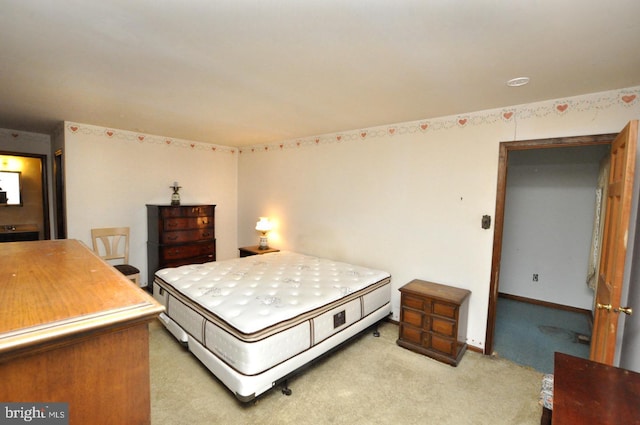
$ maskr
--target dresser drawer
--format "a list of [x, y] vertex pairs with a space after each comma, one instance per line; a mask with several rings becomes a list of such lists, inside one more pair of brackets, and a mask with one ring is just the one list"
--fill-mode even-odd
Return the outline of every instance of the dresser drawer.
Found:
[[216, 260], [210, 255], [204, 255], [206, 256], [179, 259], [176, 259], [164, 262], [163, 268], [173, 267], [177, 267], [185, 265], [194, 264], [199, 264], [214, 261]]
[[161, 215], [163, 218], [178, 217], [188, 217], [209, 216], [213, 216], [215, 206], [211, 205], [203, 205], [201, 206], [184, 206], [168, 207], [164, 207], [160, 209]]
[[195, 242], [205, 240], [210, 240], [213, 236], [213, 228], [205, 228], [203, 229], [188, 230], [176, 231], [170, 231], [164, 232], [161, 236], [161, 243], [165, 244], [169, 244], [191, 242]]
[[186, 244], [173, 246], [166, 246], [160, 247], [160, 257], [163, 261], [167, 261], [185, 258], [195, 257], [210, 256], [215, 260], [215, 242], [209, 242], [205, 243]]
[[433, 314], [434, 314], [454, 319], [456, 318], [457, 306], [455, 305], [444, 303], [438, 301], [434, 301], [432, 305], [432, 310]]
[[401, 324], [400, 327], [400, 339], [415, 344], [422, 345], [422, 336], [423, 334], [421, 329]]
[[401, 298], [402, 298], [402, 305], [411, 308], [418, 310], [423, 310], [424, 306], [424, 299], [422, 298], [417, 297], [409, 295], [403, 294]]
[[167, 231], [178, 230], [192, 229], [203, 228], [209, 228], [213, 229], [214, 223], [212, 217], [180, 217], [176, 218], [168, 218], [164, 220], [163, 230]]
[[434, 332], [444, 336], [451, 337], [456, 337], [456, 329], [455, 322], [441, 319], [440, 318], [432, 317], [431, 320], [431, 330]]
[[424, 315], [421, 311], [417, 311], [412, 309], [404, 308], [403, 306], [402, 310], [402, 314], [401, 321], [408, 324], [421, 328], [423, 327], [423, 321]]
[[435, 334], [431, 334], [431, 339], [430, 344], [433, 349], [452, 356], [456, 355], [456, 349], [457, 345], [456, 340], [442, 337]]

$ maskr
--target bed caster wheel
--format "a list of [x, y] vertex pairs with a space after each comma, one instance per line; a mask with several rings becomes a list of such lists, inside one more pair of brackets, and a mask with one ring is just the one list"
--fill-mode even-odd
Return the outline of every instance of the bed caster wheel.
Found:
[[373, 336], [376, 337], [380, 337], [380, 332], [377, 330], [376, 329], [373, 333]]
[[289, 396], [292, 394], [292, 390], [288, 387], [288, 383], [286, 380], [282, 382], [282, 388], [281, 390], [283, 395]]

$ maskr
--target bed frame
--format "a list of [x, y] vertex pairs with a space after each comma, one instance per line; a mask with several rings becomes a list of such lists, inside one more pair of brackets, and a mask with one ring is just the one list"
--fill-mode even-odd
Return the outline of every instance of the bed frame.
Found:
[[287, 378], [362, 332], [388, 317], [390, 313], [390, 275], [385, 272], [286, 251], [282, 252], [161, 270], [156, 273], [153, 288], [154, 297], [167, 309], [159, 318], [173, 336], [182, 343], [242, 402], [249, 402], [277, 385], [284, 384], [283, 394], [290, 394]]

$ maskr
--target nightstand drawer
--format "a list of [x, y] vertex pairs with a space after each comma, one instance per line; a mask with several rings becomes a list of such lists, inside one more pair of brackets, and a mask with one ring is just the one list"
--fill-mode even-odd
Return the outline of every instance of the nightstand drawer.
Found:
[[422, 330], [418, 328], [413, 328], [415, 327], [404, 325], [400, 325], [400, 338], [409, 342], [416, 344], [422, 344]]
[[432, 306], [433, 310], [433, 313], [442, 316], [450, 318], [455, 318], [456, 316], [457, 306], [455, 305], [447, 304], [435, 301]]
[[408, 324], [421, 328], [423, 327], [423, 321], [424, 315], [422, 312], [407, 308], [402, 308], [402, 314], [401, 321]]
[[402, 305], [411, 308], [418, 310], [423, 310], [424, 302], [425, 301], [421, 298], [415, 297], [407, 295], [403, 295], [402, 298]]
[[451, 337], [456, 337], [456, 329], [455, 322], [445, 320], [433, 317], [431, 320], [431, 330], [434, 332], [444, 336]]
[[452, 356], [456, 354], [456, 341], [453, 339], [444, 338], [439, 336], [435, 334], [431, 334], [431, 346], [432, 348], [441, 352]]

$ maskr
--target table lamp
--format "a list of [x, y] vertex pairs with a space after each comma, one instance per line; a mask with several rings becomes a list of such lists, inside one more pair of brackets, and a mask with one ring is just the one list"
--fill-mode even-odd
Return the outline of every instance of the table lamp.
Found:
[[259, 217], [259, 220], [256, 225], [256, 230], [261, 233], [259, 247], [260, 250], [265, 250], [269, 249], [268, 242], [267, 233], [272, 229], [272, 225], [267, 217]]

